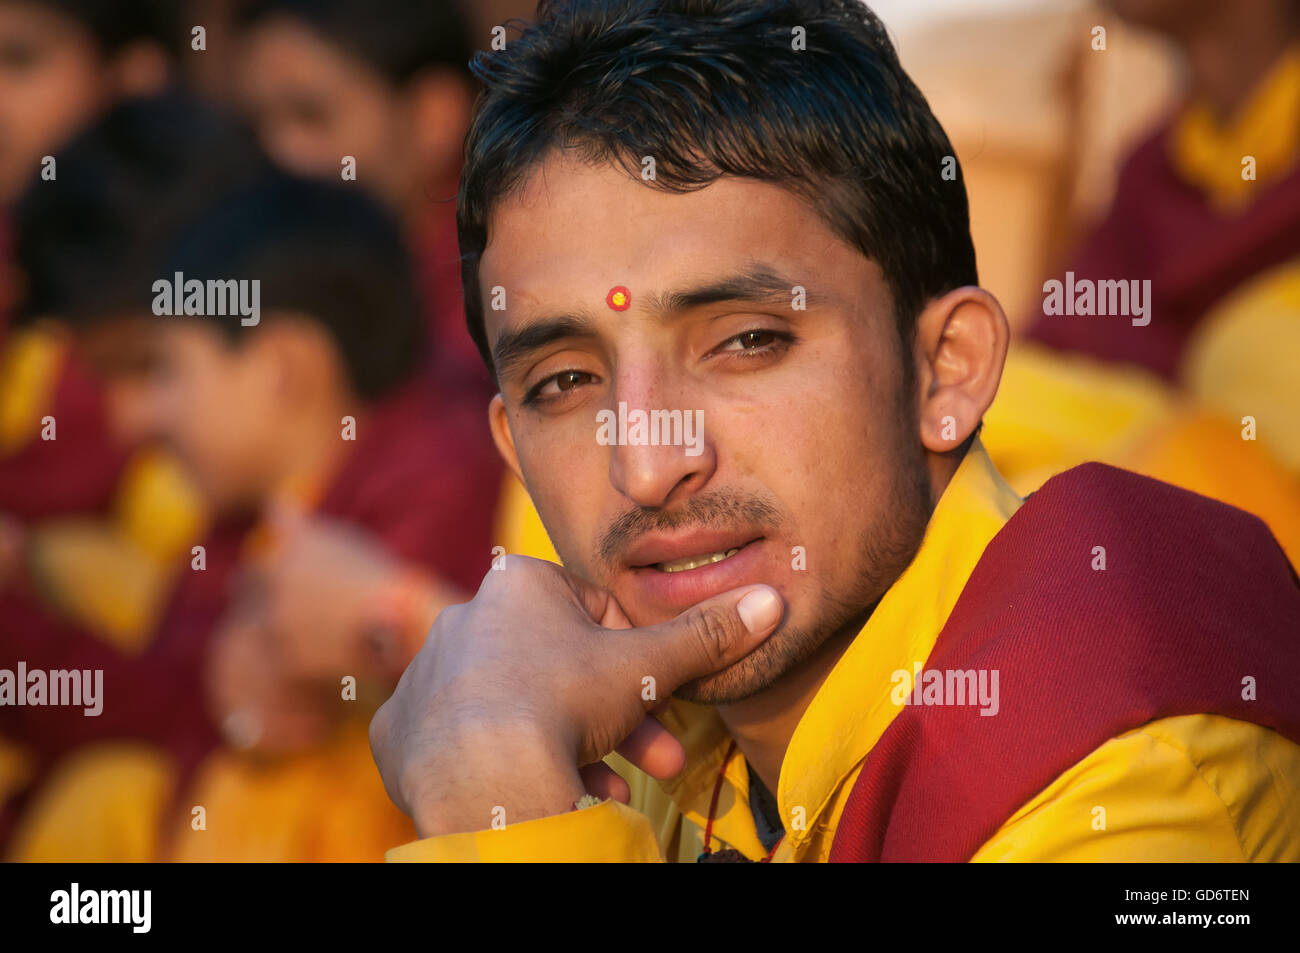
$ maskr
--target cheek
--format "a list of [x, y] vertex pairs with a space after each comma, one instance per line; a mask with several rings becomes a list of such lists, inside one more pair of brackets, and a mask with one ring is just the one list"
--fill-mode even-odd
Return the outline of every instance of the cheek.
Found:
[[896, 464], [899, 422], [891, 389], [898, 383], [885, 368], [874, 368], [842, 347], [828, 349], [817, 362], [819, 369], [812, 384], [806, 376], [799, 387], [782, 388], [774, 397], [729, 423], [727, 438], [737, 472], [743, 478], [751, 477], [774, 495], [789, 522], [785, 544], [804, 547], [808, 572], [795, 574], [795, 581], [814, 579], [833, 588], [859, 570], [856, 561], [862, 537], [881, 521], [891, 491], [890, 470]]
[[95, 72], [86, 68], [77, 57], [64, 55], [54, 58], [12, 95], [14, 128], [6, 130], [16, 141], [33, 148], [52, 148], [89, 119], [100, 101], [99, 78]]

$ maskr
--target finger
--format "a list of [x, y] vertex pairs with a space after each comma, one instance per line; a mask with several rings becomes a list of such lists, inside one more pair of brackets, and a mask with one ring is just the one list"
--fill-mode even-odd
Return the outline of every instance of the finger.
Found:
[[579, 768], [579, 773], [585, 790], [591, 795], [602, 798], [612, 798], [625, 804], [629, 803], [631, 794], [629, 784], [611, 768], [603, 762], [596, 762]]
[[743, 658], [776, 630], [784, 617], [784, 602], [771, 586], [757, 585], [724, 593], [699, 603], [668, 622], [629, 631], [636, 641], [628, 652], [634, 663], [645, 666], [640, 671], [652, 674], [658, 680], [660, 694], [669, 694], [686, 682], [720, 671]]
[[659, 780], [668, 780], [684, 770], [686, 761], [684, 748], [677, 738], [654, 717], [646, 717], [616, 749], [622, 757], [651, 776]]

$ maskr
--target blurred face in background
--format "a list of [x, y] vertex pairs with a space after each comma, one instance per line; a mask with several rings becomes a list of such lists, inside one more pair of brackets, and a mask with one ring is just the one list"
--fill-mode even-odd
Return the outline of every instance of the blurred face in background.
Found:
[[332, 45], [304, 25], [288, 17], [274, 17], [252, 28], [244, 44], [238, 96], [272, 159], [290, 172], [321, 178], [340, 178], [342, 157], [350, 155], [356, 159], [358, 181], [369, 184], [391, 203], [403, 199], [411, 172], [409, 129], [412, 117], [403, 96], [376, 71]]
[[339, 181], [344, 155], [355, 158], [357, 182], [397, 210], [422, 200], [423, 189], [456, 173], [472, 101], [468, 89], [457, 77], [438, 71], [426, 72], [399, 87], [376, 69], [293, 18], [276, 16], [256, 24], [244, 35], [237, 97], [270, 157], [284, 169], [307, 176]]
[[272, 357], [253, 338], [241, 346], [232, 346], [219, 331], [192, 320], [159, 323], [146, 317], [135, 320], [110, 322], [87, 337], [85, 344], [103, 383], [107, 406], [114, 433], [126, 441], [158, 441], [176, 455], [212, 506], [220, 511], [256, 504], [272, 479], [279, 420], [278, 372]]
[[91, 120], [104, 107], [109, 97], [105, 76], [108, 69], [91, 35], [74, 20], [39, 4], [12, 0], [0, 0], [0, 204], [12, 201], [28, 180], [39, 173], [42, 158]]
[[0, 0], [0, 204], [11, 202], [40, 169], [44, 155], [57, 155], [57, 149], [119, 99], [160, 93], [169, 82], [171, 67], [167, 53], [156, 41], [139, 39], [106, 56], [89, 30], [81, 22], [44, 4], [18, 0]]

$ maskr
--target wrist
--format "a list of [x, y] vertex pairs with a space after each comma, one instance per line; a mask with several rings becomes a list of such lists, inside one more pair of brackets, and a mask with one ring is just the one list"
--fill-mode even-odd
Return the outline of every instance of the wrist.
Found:
[[[500, 745], [503, 734], [496, 734], [496, 742], [480, 748], [477, 757], [457, 759], [451, 774], [442, 774], [436, 790], [411, 802], [413, 819], [420, 839], [458, 833], [505, 829], [511, 825], [570, 812], [587, 793], [575, 763], [559, 754], [546, 751], [541, 745], [522, 747]], [[465, 751], [458, 744], [454, 750]]]

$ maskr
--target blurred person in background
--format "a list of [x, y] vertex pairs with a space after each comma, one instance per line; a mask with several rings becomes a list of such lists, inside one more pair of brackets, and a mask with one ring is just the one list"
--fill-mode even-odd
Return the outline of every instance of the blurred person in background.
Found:
[[[65, 709], [0, 708], [0, 844], [23, 803], [63, 755], [90, 740], [137, 734], [190, 753], [216, 741], [201, 709], [186, 706], [197, 690], [183, 676], [197, 665], [190, 643], [157, 638], [160, 619], [172, 595], [178, 566], [200, 534], [205, 520], [200, 500], [172, 456], [144, 442], [128, 421], [113, 413], [113, 393], [101, 388], [102, 351], [118, 380], [136, 380], [143, 347], [129, 324], [107, 337], [74, 333], [90, 315], [110, 312], [148, 285], [136, 259], [167, 211], [189, 196], [208, 192], [250, 160], [228, 128], [181, 95], [127, 98], [60, 150], [57, 176], [33, 181], [14, 206], [12, 272], [21, 291], [0, 388], [9, 423], [31, 429], [29, 450], [0, 463], [6, 489], [0, 508], [24, 519], [0, 586], [0, 660], [10, 669], [20, 660], [35, 669], [101, 669], [117, 691], [141, 707], [119, 706], [93, 719]], [[198, 588], [217, 575], [191, 580]]]
[[[237, 315], [152, 317], [137, 302], [134, 319], [152, 323], [148, 381], [114, 404], [179, 456], [226, 534], [221, 566], [192, 567], [187, 577], [220, 571], [235, 585], [223, 587], [204, 678], [208, 701], [228, 741], [189, 772], [168, 752], [151, 745], [123, 744], [89, 749], [67, 763], [31, 808], [12, 845], [14, 859], [144, 860], [149, 859], [374, 860], [408, 821], [388, 804], [369, 753], [365, 725], [374, 704], [388, 693], [442, 606], [465, 597], [489, 566], [492, 508], [474, 504], [501, 475], [477, 411], [436, 401], [420, 366], [423, 323], [400, 234], [380, 206], [348, 187], [276, 175], [218, 203], [181, 229], [159, 274], [200, 280], [259, 280], [260, 316], [249, 326]], [[194, 825], [190, 805], [203, 805], [208, 825]], [[105, 315], [119, 329], [131, 314]]]
[[[36, 321], [15, 328], [12, 312], [23, 292], [9, 266], [8, 210], [28, 183], [42, 183], [57, 175], [60, 147], [119, 100], [158, 92], [167, 86], [174, 65], [175, 5], [157, 0], [0, 0], [0, 586], [12, 567], [27, 524], [56, 513], [103, 510], [113, 493], [124, 458], [106, 439], [97, 392], [56, 327]], [[47, 414], [58, 420], [58, 440], [41, 439], [42, 419]]]
[[[56, 183], [64, 147], [84, 128], [118, 103], [167, 89], [175, 66], [176, 5], [159, 0], [0, 0], [0, 593], [22, 566], [30, 551], [32, 526], [67, 514], [103, 516], [115, 501], [131, 500], [145, 506], [143, 487], [160, 478], [150, 466], [126, 469], [127, 450], [113, 444], [106, 431], [100, 395], [67, 335], [24, 285], [25, 277], [12, 263], [11, 208], [23, 190]], [[128, 611], [104, 622], [115, 635], [140, 631], [140, 613]]]
[[1127, 316], [1039, 313], [1009, 358], [1000, 393], [987, 419], [986, 438], [990, 453], [1017, 490], [1033, 490], [1046, 476], [1086, 459], [1106, 460], [1240, 506], [1264, 518], [1294, 562], [1300, 561], [1300, 393], [1294, 382], [1295, 355], [1300, 352], [1300, 4], [1293, 0], [1247, 0], [1240, 4], [1114, 0], [1106, 5], [1131, 24], [1158, 32], [1174, 42], [1186, 61], [1186, 95], [1170, 117], [1153, 129], [1124, 162], [1110, 208], [1053, 279], [1090, 282], [1150, 280], [1147, 323], [1132, 323]]
[[453, 0], [251, 0], [237, 18], [237, 100], [248, 115], [271, 159], [290, 172], [335, 181], [351, 181], [383, 200], [402, 220], [418, 263], [428, 311], [430, 363], [449, 384], [475, 387], [486, 401], [493, 392], [464, 326], [455, 220], [455, 194], [474, 91], [467, 66], [471, 51], [465, 22]]
[[176, 4], [159, 0], [0, 0], [0, 204], [9, 204], [29, 180], [40, 171], [42, 157], [64, 143], [114, 103], [130, 97], [160, 93], [170, 81], [174, 66], [174, 46], [177, 39]]

